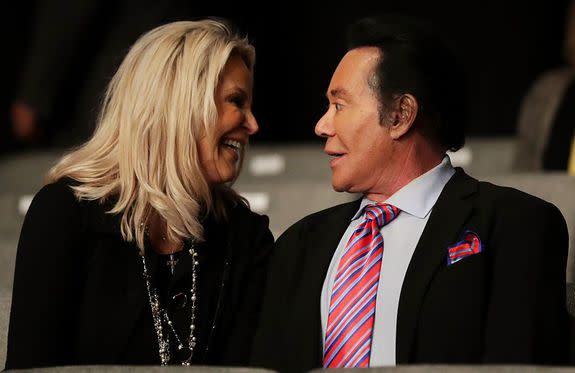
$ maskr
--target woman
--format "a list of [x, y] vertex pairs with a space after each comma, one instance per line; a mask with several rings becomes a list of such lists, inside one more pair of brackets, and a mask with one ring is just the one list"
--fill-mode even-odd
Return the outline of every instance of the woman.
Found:
[[159, 27], [142, 36], [132, 47], [109, 85], [95, 134], [87, 143], [66, 156], [49, 172], [47, 185], [38, 192], [29, 209], [21, 233], [18, 249], [7, 350], [7, 368], [91, 364], [192, 364], [241, 365], [246, 363], [258, 315], [268, 256], [273, 240], [266, 217], [251, 212], [243, 199], [228, 186], [237, 176], [248, 137], [258, 131], [258, 125], [251, 110], [254, 50], [246, 40], [232, 33], [224, 23], [213, 19], [194, 22], [176, 22]]

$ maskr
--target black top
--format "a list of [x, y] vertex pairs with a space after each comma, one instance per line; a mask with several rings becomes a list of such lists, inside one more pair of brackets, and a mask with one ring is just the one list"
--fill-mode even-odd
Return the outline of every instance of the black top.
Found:
[[[139, 251], [136, 245], [123, 240], [120, 233], [120, 216], [108, 214], [111, 204], [94, 201], [77, 201], [67, 180], [44, 186], [37, 194], [28, 211], [21, 232], [17, 254], [8, 339], [6, 369], [48, 366], [105, 364], [160, 364], [157, 338], [154, 328]], [[268, 260], [273, 238], [268, 228], [268, 218], [254, 213], [241, 204], [230, 209], [227, 224], [208, 219], [204, 222], [205, 242], [196, 245], [199, 253], [197, 319], [197, 345], [192, 363], [206, 365], [246, 365], [254, 332], [258, 319]], [[191, 285], [191, 257], [183, 253], [173, 276], [166, 277], [161, 291], [164, 302], [169, 308], [180, 335], [187, 339], [189, 327], [189, 307], [177, 308], [172, 300], [175, 295], [189, 290]], [[157, 279], [164, 267], [162, 257], [148, 250], [150, 270]]]

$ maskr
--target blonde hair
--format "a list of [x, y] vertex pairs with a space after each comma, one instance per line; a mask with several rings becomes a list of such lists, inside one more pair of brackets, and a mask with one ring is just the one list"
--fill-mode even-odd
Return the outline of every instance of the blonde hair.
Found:
[[121, 215], [121, 234], [126, 241], [135, 241], [143, 253], [145, 230], [150, 218], [155, 214], [166, 222], [168, 240], [173, 241], [189, 238], [204, 240], [200, 214], [212, 212], [218, 218], [224, 218], [227, 204], [246, 203], [228, 185], [220, 185], [210, 188], [199, 163], [198, 139], [213, 134], [218, 115], [214, 96], [224, 66], [232, 54], [239, 54], [251, 72], [255, 61], [255, 50], [246, 39], [234, 34], [226, 23], [215, 19], [198, 21], [185, 21], [169, 23], [156, 28], [141, 36], [131, 48], [108, 86], [94, 135], [83, 145], [65, 156], [48, 173], [47, 182], [53, 182], [66, 176], [81, 183], [73, 187], [76, 197], [80, 199], [104, 201], [113, 196], [115, 203], [109, 213]]

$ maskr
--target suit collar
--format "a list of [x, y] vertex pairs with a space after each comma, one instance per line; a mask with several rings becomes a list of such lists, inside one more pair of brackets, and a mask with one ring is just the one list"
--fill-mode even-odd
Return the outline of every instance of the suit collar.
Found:
[[394, 205], [404, 212], [422, 219], [428, 215], [435, 204], [444, 188], [455, 172], [451, 164], [448, 156], [445, 156], [442, 162], [432, 169], [421, 175], [402, 188], [388, 199], [387, 203]]
[[[403, 212], [421, 219], [425, 218], [429, 213], [435, 204], [444, 187], [453, 175], [455, 171], [451, 164], [449, 157], [446, 155], [439, 164], [425, 173], [414, 179], [391, 196], [384, 202], [397, 207]], [[354, 217], [356, 219], [362, 216], [363, 209], [366, 205], [376, 203], [364, 197], [358, 210]]]
[[457, 168], [456, 172], [444, 188], [431, 212], [431, 215], [418, 243], [409, 265], [402, 287], [398, 310], [396, 342], [396, 360], [398, 364], [409, 362], [414, 343], [420, 309], [428, 287], [438, 269], [445, 265], [446, 249], [450, 243], [455, 241], [462, 227], [468, 219], [473, 209], [473, 203], [470, 198], [477, 190], [477, 181], [464, 173], [462, 169]]

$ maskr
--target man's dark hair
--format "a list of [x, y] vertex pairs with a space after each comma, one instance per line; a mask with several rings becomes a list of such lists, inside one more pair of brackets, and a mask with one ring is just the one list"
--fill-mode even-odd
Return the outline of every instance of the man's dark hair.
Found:
[[383, 108], [387, 101], [395, 96], [408, 93], [416, 97], [419, 105], [419, 112], [415, 125], [431, 136], [448, 150], [455, 151], [462, 147], [465, 141], [466, 101], [465, 82], [462, 71], [454, 55], [439, 35], [427, 21], [405, 15], [390, 14], [386, 15], [364, 18], [354, 23], [347, 29], [347, 50], [363, 47], [377, 47], [383, 54], [376, 68], [375, 87]]

